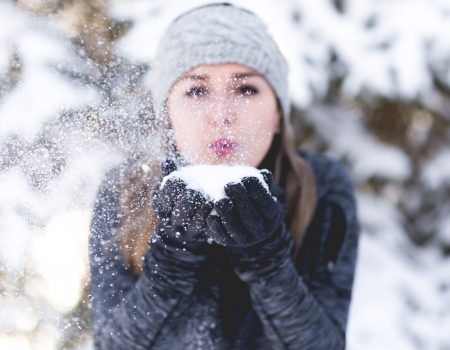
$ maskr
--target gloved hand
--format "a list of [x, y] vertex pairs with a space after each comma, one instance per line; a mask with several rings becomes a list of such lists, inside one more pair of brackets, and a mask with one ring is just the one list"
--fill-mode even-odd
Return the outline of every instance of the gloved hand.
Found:
[[[149, 240], [149, 247], [144, 260], [144, 269], [151, 278], [159, 280], [154, 286], [161, 288], [161, 292], [168, 293], [172, 290], [186, 294], [191, 293], [196, 281], [208, 258], [206, 249], [209, 245], [206, 241], [206, 217], [213, 208], [212, 202], [208, 201], [198, 192], [187, 188], [186, 183], [177, 179], [167, 181], [161, 190], [157, 184], [152, 197], [153, 208], [160, 219], [159, 223]], [[171, 161], [165, 161], [162, 165], [162, 175], [166, 176], [176, 169], [176, 165]]]
[[215, 203], [214, 207], [218, 215], [211, 214], [207, 218], [208, 232], [217, 244], [224, 246], [229, 251], [238, 254], [250, 256], [259, 251], [266, 243], [276, 240], [284, 229], [284, 222], [287, 211], [287, 206], [283, 190], [274, 183], [272, 174], [267, 170], [260, 171], [268, 186], [270, 194], [256, 177], [245, 177], [238, 183], [230, 183], [225, 186], [225, 192], [228, 197], [222, 199]]
[[[198, 191], [188, 188], [186, 183], [180, 179], [175, 178], [167, 180], [162, 189], [157, 185], [153, 192], [152, 201], [153, 208], [160, 219], [160, 227], [159, 232], [164, 234], [165, 238], [181, 243], [187, 248], [200, 248], [205, 245], [207, 241], [206, 230], [206, 218], [213, 208], [213, 203], [204, 196]], [[166, 176], [176, 170], [176, 165], [172, 160], [168, 160], [162, 163], [162, 175]]]
[[207, 218], [208, 232], [217, 244], [222, 245], [229, 258], [229, 263], [241, 280], [248, 283], [254, 283], [251, 281], [265, 281], [271, 276], [279, 274], [290, 262], [293, 251], [293, 239], [284, 222], [287, 212], [287, 204], [283, 190], [274, 183], [272, 174], [267, 170], [261, 171], [271, 193], [264, 188], [257, 178], [249, 177], [242, 179], [241, 183], [226, 185], [225, 190], [228, 197], [217, 202], [215, 206], [218, 216], [210, 214]]

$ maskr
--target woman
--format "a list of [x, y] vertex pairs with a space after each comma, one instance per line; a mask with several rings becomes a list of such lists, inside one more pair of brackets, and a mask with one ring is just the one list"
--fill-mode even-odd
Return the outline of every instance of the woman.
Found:
[[[227, 4], [213, 4], [196, 8], [181, 15], [171, 24], [161, 40], [153, 66], [151, 88], [157, 125], [166, 137], [154, 155], [143, 154], [108, 172], [98, 192], [92, 220], [89, 247], [91, 278], [90, 288], [95, 349], [344, 349], [347, 320], [352, 291], [359, 231], [352, 183], [347, 172], [336, 160], [295, 149], [289, 119], [289, 102], [287, 94], [287, 63], [263, 23], [252, 12]], [[161, 190], [158, 185], [162, 177], [186, 164], [245, 164], [260, 169], [271, 193], [267, 192], [257, 178], [250, 177], [225, 186], [226, 198], [214, 203], [179, 180], [168, 181]]]

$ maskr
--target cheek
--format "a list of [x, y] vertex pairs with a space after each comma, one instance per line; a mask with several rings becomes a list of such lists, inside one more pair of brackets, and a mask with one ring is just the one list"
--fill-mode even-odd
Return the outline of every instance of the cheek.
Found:
[[202, 143], [202, 138], [205, 133], [204, 130], [205, 128], [203, 120], [200, 115], [198, 108], [192, 108], [191, 104], [183, 103], [173, 103], [169, 105], [169, 117], [174, 134], [174, 140], [179, 151], [183, 153], [198, 153]]
[[271, 99], [270, 96], [267, 99], [261, 98], [258, 100], [247, 104], [244, 109], [243, 117], [242, 119], [245, 125], [244, 129], [251, 133], [268, 133], [272, 134], [278, 129], [280, 117], [277, 108], [276, 101]]
[[183, 129], [188, 125], [187, 119], [187, 114], [186, 105], [182, 98], [176, 97], [170, 97], [168, 101], [168, 113], [169, 117], [172, 127], [176, 132]]
[[171, 122], [174, 133], [175, 142], [180, 150], [185, 150], [194, 147], [199, 141], [199, 135], [201, 135], [201, 131], [202, 127], [199, 122], [199, 119], [190, 118], [185, 115], [177, 115], [175, 116], [171, 116]]
[[276, 100], [271, 99], [269, 95], [266, 100], [262, 99], [253, 103], [248, 105], [246, 113], [245, 123], [243, 123], [242, 128], [246, 141], [246, 147], [250, 157], [253, 166], [257, 166], [262, 160], [268, 151], [273, 140], [273, 136], [279, 127], [280, 116], [277, 109]]

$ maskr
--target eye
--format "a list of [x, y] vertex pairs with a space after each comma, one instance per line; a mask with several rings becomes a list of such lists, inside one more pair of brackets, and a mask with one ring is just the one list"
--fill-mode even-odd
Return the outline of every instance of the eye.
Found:
[[195, 86], [188, 89], [188, 90], [185, 95], [189, 97], [193, 97], [196, 98], [204, 96], [208, 93], [208, 91], [205, 87], [199, 86]]
[[258, 88], [257, 90], [254, 86], [248, 85], [243, 85], [238, 88], [239, 93], [243, 94], [244, 95], [254, 95], [258, 93]]

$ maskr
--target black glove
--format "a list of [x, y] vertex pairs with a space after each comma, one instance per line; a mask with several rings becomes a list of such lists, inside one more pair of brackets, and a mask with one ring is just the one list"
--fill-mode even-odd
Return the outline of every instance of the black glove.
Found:
[[281, 233], [287, 211], [287, 206], [283, 190], [274, 183], [272, 174], [267, 170], [262, 170], [261, 172], [268, 186], [270, 193], [264, 188], [258, 178], [254, 177], [245, 177], [238, 183], [233, 183], [225, 185], [225, 192], [228, 197], [222, 199], [215, 203], [214, 207], [218, 215], [209, 215], [206, 220], [208, 225], [210, 235], [217, 244], [224, 246], [231, 251], [246, 253], [256, 249], [268, 240], [272, 240]]
[[[172, 290], [186, 294], [191, 293], [199, 274], [204, 267], [208, 257], [206, 253], [209, 245], [206, 241], [206, 217], [213, 208], [212, 202], [208, 202], [199, 192], [186, 188], [186, 183], [180, 180], [174, 179], [167, 181], [162, 189], [157, 186], [152, 197], [153, 208], [158, 216], [160, 221], [149, 241], [149, 247], [144, 260], [144, 268], [149, 276], [157, 279], [161, 282], [154, 285], [161, 288], [163, 293], [168, 293]], [[165, 177], [177, 168], [172, 161], [165, 161], [162, 165], [162, 173]]]
[[228, 255], [230, 264], [241, 280], [248, 282], [252, 280], [263, 280], [273, 274], [277, 274], [278, 269], [290, 261], [293, 251], [293, 239], [284, 222], [287, 212], [287, 205], [283, 189], [277, 186], [273, 180], [272, 174], [266, 170], [261, 171], [270, 190], [269, 194], [256, 177], [246, 177], [240, 183], [226, 185], [225, 191], [229, 198], [225, 198], [215, 203], [215, 208], [219, 216], [209, 215], [207, 219], [208, 232], [217, 244], [221, 245]]
[[[188, 188], [186, 183], [180, 179], [175, 178], [167, 180], [162, 190], [158, 184], [153, 192], [152, 203], [153, 207], [161, 222], [160, 234], [164, 232], [166, 238], [182, 244], [186, 248], [191, 248], [195, 249], [204, 247], [207, 243], [206, 228], [206, 218], [213, 208], [213, 203], [205, 197], [198, 191]], [[162, 163], [162, 175], [166, 176], [177, 169], [173, 161], [169, 160]]]

